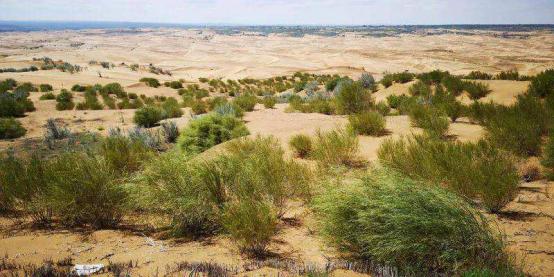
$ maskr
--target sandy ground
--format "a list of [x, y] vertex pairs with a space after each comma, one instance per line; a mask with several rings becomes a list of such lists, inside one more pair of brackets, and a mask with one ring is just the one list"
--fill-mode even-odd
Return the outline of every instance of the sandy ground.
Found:
[[[160, 87], [155, 90], [137, 82], [141, 77], [155, 77], [163, 81], [183, 78], [191, 82], [200, 77], [242, 78], [246, 77], [261, 78], [290, 74], [296, 71], [346, 74], [356, 78], [363, 70], [373, 73], [378, 79], [384, 71], [394, 72], [408, 70], [417, 72], [439, 68], [459, 75], [474, 70], [493, 72], [517, 68], [522, 74], [533, 74], [554, 65], [554, 34], [535, 33], [527, 39], [506, 39], [477, 35], [472, 36], [450, 35], [426, 36], [410, 35], [382, 38], [364, 38], [351, 35], [344, 37], [314, 37], [296, 38], [271, 35], [267, 37], [223, 36], [208, 32], [161, 29], [130, 33], [109, 32], [100, 30], [19, 33], [4, 33], [0, 38], [0, 68], [30, 66], [33, 58], [46, 56], [82, 65], [86, 70], [75, 75], [54, 70], [23, 73], [2, 73], [0, 79], [13, 78], [19, 81], [52, 84], [56, 93], [75, 84], [87, 84], [119, 82], [130, 92], [152, 96], [158, 95], [179, 97], [176, 90]], [[32, 230], [12, 219], [0, 218], [0, 255], [23, 263], [71, 257], [78, 263], [100, 263], [137, 261], [139, 266], [132, 272], [143, 276], [160, 275], [177, 262], [211, 261], [226, 265], [241, 267], [246, 261], [226, 237], [218, 237], [209, 241], [193, 242], [163, 240], [127, 230], [109, 230], [90, 232]], [[554, 203], [551, 183], [536, 182], [524, 184], [519, 195], [497, 221], [500, 228], [505, 231], [511, 250], [526, 261], [526, 271], [533, 276], [554, 276]], [[0, 150], [18, 146], [23, 139], [40, 138], [43, 134], [43, 126], [48, 118], [60, 119], [73, 131], [90, 131], [104, 133], [115, 127], [131, 128], [134, 110], [72, 111], [55, 111], [55, 101], [38, 101], [39, 93], [31, 93], [37, 110], [20, 119], [29, 134], [15, 141], [0, 141]], [[278, 138], [286, 149], [289, 138], [298, 133], [313, 134], [319, 129], [326, 130], [345, 125], [346, 117], [284, 112], [286, 105], [278, 104], [275, 109], [265, 109], [260, 104], [243, 118], [252, 134], [272, 135]], [[290, 216], [298, 220], [298, 224], [283, 224], [270, 249], [279, 257], [323, 267], [328, 257], [334, 257], [313, 231], [308, 210], [299, 206]], [[384, 139], [421, 132], [411, 126], [407, 116], [386, 117], [389, 134], [381, 137], [360, 137], [360, 157], [374, 163], [379, 145]], [[492, 101], [508, 105], [515, 101], [515, 97], [526, 89], [528, 82], [500, 81], [486, 81], [493, 92], [480, 101]], [[482, 137], [484, 129], [463, 120], [450, 126], [449, 133], [461, 141], [475, 141]], [[151, 74], [142, 69], [136, 73], [120, 63], [154, 65], [173, 72], [173, 76]], [[408, 93], [410, 83], [394, 85], [373, 94], [377, 101], [385, 100], [388, 95]], [[91, 60], [113, 62], [117, 67], [109, 70], [87, 64]], [[249, 272], [249, 276], [276, 275], [275, 270], [265, 269]], [[184, 108], [185, 116], [173, 120], [183, 128], [190, 119], [190, 112]], [[78, 42], [85, 43], [77, 48], [69, 45]], [[348, 276], [353, 272], [339, 272]]]

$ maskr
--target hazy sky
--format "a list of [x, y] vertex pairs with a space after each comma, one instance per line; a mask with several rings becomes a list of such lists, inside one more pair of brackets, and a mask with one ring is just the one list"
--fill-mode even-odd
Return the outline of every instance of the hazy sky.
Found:
[[60, 20], [83, 21], [124, 21], [178, 23], [216, 23], [239, 24], [413, 24], [509, 24], [522, 23], [537, 24], [541, 23], [554, 24], [554, 0], [295, 0], [159, 0], [155, 1], [137, 0], [0, 0], [0, 20]]

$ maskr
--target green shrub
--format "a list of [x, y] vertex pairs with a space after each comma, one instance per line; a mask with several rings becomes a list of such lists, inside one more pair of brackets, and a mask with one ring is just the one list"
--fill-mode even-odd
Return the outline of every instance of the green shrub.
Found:
[[65, 89], [61, 89], [63, 90], [56, 96], [57, 105], [56, 103], [56, 109], [61, 111], [62, 110], [72, 110], [75, 106], [74, 102], [73, 101], [73, 94]]
[[12, 118], [0, 118], [0, 139], [12, 139], [20, 137], [25, 135], [26, 133], [26, 129], [22, 126], [20, 122]]
[[0, 92], [0, 117], [19, 117], [24, 116], [25, 112], [30, 112], [35, 110], [33, 102], [28, 98], [29, 94], [28, 92], [17, 92], [13, 93], [7, 92]]
[[188, 153], [200, 153], [216, 145], [229, 140], [240, 137], [245, 136], [250, 133], [242, 121], [232, 116], [224, 116], [217, 114], [209, 114], [192, 121], [191, 122], [188, 127], [183, 130], [178, 141], [181, 149]]
[[303, 158], [309, 156], [312, 151], [312, 141], [311, 137], [301, 134], [299, 134], [292, 137], [291, 138], [289, 142], [290, 147], [293, 148], [294, 151], [298, 157]]
[[110, 227], [118, 224], [123, 216], [127, 198], [124, 188], [115, 181], [116, 175], [103, 160], [93, 156], [81, 153], [65, 153], [49, 162], [47, 172], [50, 190], [48, 194], [49, 205], [64, 225], [73, 226], [88, 224], [96, 228]]
[[163, 109], [164, 113], [164, 118], [177, 118], [182, 117], [183, 113], [179, 104], [176, 99], [175, 99], [171, 97], [169, 98], [168, 98], [162, 103], [161, 108]]
[[515, 105], [508, 107], [498, 107], [495, 113], [486, 121], [485, 128], [487, 131], [487, 136], [494, 142], [505, 149], [509, 150], [516, 154], [524, 156], [531, 156], [540, 154], [540, 148], [542, 140], [542, 135], [546, 134], [548, 125], [548, 118], [544, 116], [548, 113], [539, 99], [533, 96], [527, 94], [518, 96], [518, 100]]
[[425, 98], [429, 98], [431, 96], [432, 92], [431, 87], [425, 83], [421, 81], [419, 81], [410, 86], [409, 91], [412, 96], [420, 96]]
[[78, 84], [76, 84], [72, 86], [71, 91], [80, 92], [84, 92], [87, 88], [86, 86], [82, 86]]
[[520, 76], [518, 71], [516, 70], [510, 70], [508, 71], [502, 71], [494, 76], [494, 79], [499, 80], [513, 80], [517, 81], [520, 80]]
[[172, 81], [170, 82], [165, 82], [164, 86], [169, 87], [175, 89], [179, 89], [183, 88], [182, 83], [179, 81]]
[[205, 102], [201, 100], [194, 100], [191, 106], [192, 112], [196, 115], [203, 114], [207, 112], [207, 106]]
[[160, 86], [160, 82], [156, 79], [154, 78], [150, 78], [144, 77], [139, 80], [140, 82], [144, 82], [147, 86], [156, 88]]
[[245, 200], [230, 203], [226, 206], [223, 218], [223, 223], [225, 228], [235, 242], [237, 242], [242, 252], [255, 256], [264, 256], [267, 246], [270, 242], [272, 237], [276, 232], [278, 223], [276, 213], [272, 208], [271, 204], [254, 200], [245, 199]]
[[390, 107], [394, 109], [398, 109], [402, 104], [403, 103], [407, 101], [410, 97], [407, 96], [403, 94], [398, 96], [396, 95], [389, 95], [387, 98], [388, 103]]
[[417, 78], [422, 82], [428, 85], [436, 84], [440, 84], [443, 79], [448, 77], [451, 76], [449, 72], [448, 71], [434, 70], [433, 71], [424, 73], [418, 74]]
[[455, 195], [437, 186], [422, 184], [389, 171], [381, 171], [367, 177], [360, 182], [330, 187], [327, 192], [321, 194], [315, 201], [316, 214], [321, 218], [321, 231], [328, 242], [345, 254], [397, 270], [400, 276], [424, 275], [429, 276], [444, 274], [455, 276], [472, 267], [482, 267], [494, 270], [501, 267], [510, 267], [512, 260], [506, 253], [505, 246], [501, 236], [492, 227], [488, 220], [463, 200]]
[[358, 156], [359, 142], [357, 136], [352, 132], [346, 129], [336, 129], [325, 133], [318, 130], [316, 134], [312, 155], [323, 167], [342, 165], [350, 166], [354, 165], [359, 161]]
[[373, 76], [371, 74], [363, 72], [358, 81], [362, 86], [362, 87], [366, 89], [373, 90], [376, 88], [375, 80]]
[[435, 108], [421, 105], [415, 105], [410, 111], [409, 116], [412, 124], [418, 127], [423, 129], [425, 133], [438, 138], [445, 137], [448, 131], [449, 127], [449, 121], [442, 112]]
[[53, 87], [49, 84], [40, 84], [39, 87], [41, 92], [49, 92], [53, 90]]
[[47, 93], [42, 94], [39, 99], [40, 100], [55, 100], [56, 98], [56, 96], [52, 93], [51, 92], [47, 92]]
[[134, 122], [138, 125], [142, 127], [149, 128], [155, 126], [159, 121], [163, 119], [163, 111], [161, 108], [154, 106], [145, 106], [135, 111], [134, 120]]
[[378, 111], [382, 116], [386, 116], [390, 114], [391, 108], [383, 101], [379, 101], [375, 106], [376, 111]]
[[168, 143], [175, 143], [180, 134], [177, 126], [175, 122], [171, 121], [167, 122], [165, 122], [161, 124], [162, 128], [162, 133]]
[[458, 101], [454, 99], [451, 99], [444, 104], [443, 107], [446, 114], [451, 120], [452, 122], [456, 122], [457, 119], [465, 114], [465, 106]]
[[215, 109], [218, 106], [228, 103], [227, 99], [224, 97], [219, 96], [217, 97], [216, 97], [209, 99], [206, 101], [209, 109], [211, 111]]
[[266, 109], [273, 109], [277, 101], [275, 98], [270, 96], [271, 97], [265, 97], [263, 100], [263, 104]]
[[233, 103], [240, 107], [243, 111], [249, 112], [253, 111], [255, 106], [257, 103], [257, 97], [251, 94], [243, 94], [234, 98]]
[[337, 110], [340, 114], [350, 114], [362, 112], [372, 106], [373, 102], [370, 92], [363, 88], [359, 83], [355, 82], [340, 82], [340, 88], [336, 96], [335, 95]]
[[467, 81], [463, 83], [464, 89], [469, 95], [470, 99], [475, 100], [477, 100], [484, 97], [488, 95], [491, 91], [488, 84], [481, 83], [473, 81]]
[[461, 79], [461, 78], [449, 75], [449, 76], [444, 77], [441, 82], [450, 94], [457, 96], [461, 94], [463, 92], [464, 88], [464, 83]]
[[492, 75], [490, 74], [478, 71], [473, 71], [464, 77], [465, 79], [482, 80], [490, 80], [492, 79]]
[[122, 86], [118, 83], [111, 83], [106, 85], [101, 88], [101, 93], [104, 94], [108, 95], [110, 94], [114, 94], [119, 98], [123, 98], [127, 96], [127, 94], [124, 90]]
[[383, 116], [377, 112], [371, 111], [365, 111], [358, 114], [351, 115], [348, 117], [349, 123], [349, 127], [355, 132], [362, 135], [379, 136], [384, 134], [386, 122]]
[[132, 140], [123, 136], [108, 136], [100, 144], [98, 153], [104, 158], [107, 165], [110, 169], [119, 173], [131, 173], [139, 170], [145, 160], [150, 157], [151, 149], [141, 141], [137, 140]]
[[482, 125], [486, 125], [488, 121], [498, 113], [499, 109], [499, 105], [493, 103], [492, 101], [488, 103], [483, 103], [475, 101], [468, 107], [468, 115], [473, 122], [476, 122]]
[[538, 97], [545, 98], [550, 95], [554, 94], [554, 69], [550, 69], [545, 71], [544, 71], [539, 74], [534, 78], [532, 80], [527, 91], [531, 94]]
[[552, 133], [551, 133], [549, 137], [545, 147], [544, 150], [542, 162], [543, 166], [546, 168], [547, 172], [547, 176], [550, 180], [554, 180], [554, 132]]
[[212, 111], [215, 113], [224, 116], [233, 116], [238, 118], [242, 118], [244, 114], [243, 110], [240, 107], [233, 103], [225, 103], [214, 107], [216, 108]]
[[512, 158], [492, 144], [482, 141], [475, 143], [449, 142], [433, 139], [423, 136], [416, 136], [411, 138], [395, 140], [389, 139], [382, 143], [378, 152], [379, 162], [414, 178], [422, 178], [438, 184], [443, 184], [454, 192], [466, 197], [480, 199], [485, 207], [491, 211], [496, 212], [513, 199], [517, 191], [519, 177]]

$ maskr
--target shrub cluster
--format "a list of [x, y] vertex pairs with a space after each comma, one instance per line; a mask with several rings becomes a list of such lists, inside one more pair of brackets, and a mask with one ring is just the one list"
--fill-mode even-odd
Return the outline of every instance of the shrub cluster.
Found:
[[448, 131], [449, 126], [449, 122], [442, 111], [436, 108], [422, 105], [414, 105], [410, 110], [409, 116], [412, 124], [418, 127], [423, 129], [425, 133], [433, 137], [440, 138], [445, 137]]
[[480, 199], [485, 207], [491, 211], [496, 212], [513, 199], [517, 190], [519, 177], [513, 160], [510, 155], [500, 150], [496, 146], [484, 141], [473, 143], [449, 142], [432, 139], [424, 136], [414, 136], [414, 137], [395, 140], [390, 138], [382, 144], [378, 152], [379, 162], [414, 178], [422, 178], [438, 184], [444, 184], [453, 191], [466, 197]]
[[331, 186], [315, 200], [315, 209], [321, 221], [320, 229], [328, 242], [345, 254], [389, 268], [401, 276], [424, 275], [462, 275], [465, 271], [486, 268], [494, 272], [511, 271], [507, 276], [517, 275], [502, 238], [485, 217], [462, 199], [438, 186], [420, 183], [386, 170], [382, 170], [366, 177], [361, 182]]
[[340, 87], [335, 97], [336, 103], [337, 112], [341, 114], [352, 114], [361, 112], [367, 109], [373, 105], [373, 100], [372, 100], [370, 92], [365, 89], [360, 83], [356, 82], [342, 82], [336, 87]]
[[178, 141], [178, 143], [183, 151], [187, 153], [200, 153], [216, 145], [226, 141], [248, 135], [249, 131], [241, 120], [233, 116], [226, 115], [222, 115], [215, 113], [211, 113], [194, 120], [182, 131]]
[[359, 146], [359, 141], [355, 133], [346, 129], [337, 129], [327, 132], [317, 131], [312, 152], [312, 156], [318, 161], [321, 166], [328, 167], [344, 165], [349, 166], [355, 165], [359, 160], [358, 154]]
[[0, 139], [12, 139], [20, 137], [25, 135], [26, 133], [26, 129], [22, 126], [20, 122], [13, 118], [0, 118]]
[[544, 71], [539, 74], [534, 78], [532, 80], [530, 84], [528, 89], [529, 93], [538, 97], [545, 98], [550, 95], [554, 95], [554, 69], [550, 69], [545, 71]]
[[360, 113], [348, 116], [349, 126], [355, 133], [363, 135], [378, 136], [383, 135], [385, 131], [386, 123], [385, 119], [380, 113], [373, 111], [365, 111]]
[[239, 107], [243, 110], [247, 112], [249, 112], [253, 111], [255, 106], [257, 103], [257, 97], [251, 94], [243, 94], [239, 96], [238, 96], [233, 99], [233, 103]]
[[142, 127], [149, 128], [155, 126], [158, 122], [164, 118], [164, 110], [156, 106], [149, 105], [136, 110], [134, 117], [134, 122], [138, 125]]
[[64, 110], [72, 110], [75, 106], [74, 102], [73, 101], [73, 94], [65, 89], [61, 89], [63, 90], [56, 96], [56, 100], [57, 104], [56, 105], [56, 109], [61, 111]]

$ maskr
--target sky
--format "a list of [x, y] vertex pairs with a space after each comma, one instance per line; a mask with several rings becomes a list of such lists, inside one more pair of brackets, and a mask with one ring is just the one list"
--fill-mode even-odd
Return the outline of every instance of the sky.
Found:
[[554, 24], [554, 0], [248, 0], [158, 0], [154, 1], [138, 0], [0, 0], [0, 20], [45, 20], [68, 21], [110, 21], [209, 24], [270, 25], [365, 25], [444, 24]]

